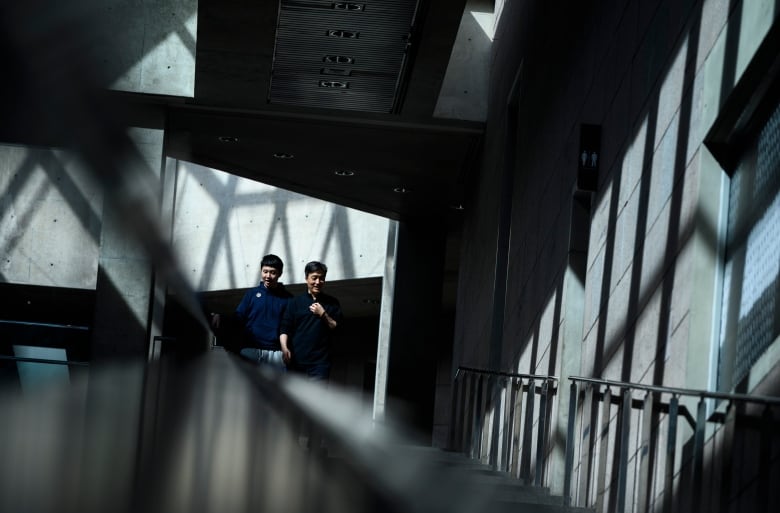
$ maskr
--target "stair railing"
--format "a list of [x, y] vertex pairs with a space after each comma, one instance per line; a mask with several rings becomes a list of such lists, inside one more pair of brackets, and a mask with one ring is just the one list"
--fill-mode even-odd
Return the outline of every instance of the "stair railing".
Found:
[[[780, 407], [780, 398], [774, 397], [724, 393], [637, 384], [581, 377], [570, 377], [571, 385], [565, 456], [564, 497], [570, 505], [592, 508], [597, 512], [635, 513], [685, 511], [730, 511], [736, 499], [740, 501], [742, 511], [767, 511], [771, 488], [772, 460], [772, 443], [778, 443], [777, 411]], [[736, 487], [751, 488], [745, 493]]]
[[557, 378], [552, 376], [499, 372], [459, 366], [454, 379], [451, 412], [450, 449], [461, 452], [498, 470], [508, 472], [529, 484], [542, 485], [544, 481], [546, 456], [550, 446], [550, 424], [557, 387]]

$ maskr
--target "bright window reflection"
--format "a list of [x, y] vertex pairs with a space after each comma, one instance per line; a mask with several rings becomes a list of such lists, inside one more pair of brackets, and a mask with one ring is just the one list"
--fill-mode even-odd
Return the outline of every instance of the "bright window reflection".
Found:
[[[67, 365], [54, 363], [24, 362], [17, 362], [17, 368], [21, 385], [23, 391], [28, 391], [43, 385], [67, 385], [69, 381], [69, 371]], [[67, 361], [66, 349], [20, 345], [13, 345], [14, 356], [18, 358], [24, 358], [55, 361]]]

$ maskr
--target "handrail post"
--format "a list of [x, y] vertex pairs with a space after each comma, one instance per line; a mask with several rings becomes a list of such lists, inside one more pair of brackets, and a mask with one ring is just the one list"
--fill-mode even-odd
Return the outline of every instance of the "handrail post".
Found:
[[618, 486], [615, 511], [618, 513], [624, 513], [626, 510], [626, 496], [629, 444], [630, 436], [632, 397], [631, 389], [626, 387], [622, 392], [620, 431], [619, 467], [618, 468]]
[[474, 380], [474, 374], [469, 371], [465, 371], [465, 378], [466, 382], [464, 386], [466, 391], [464, 408], [463, 409], [463, 422], [460, 447], [460, 452], [464, 454], [469, 454], [470, 450], [469, 441], [471, 440], [471, 436], [473, 421], [473, 412], [475, 399]]
[[721, 464], [721, 478], [719, 498], [720, 502], [722, 508], [727, 511], [729, 502], [731, 499], [731, 484], [733, 468], [734, 455], [733, 454], [736, 431], [737, 406], [734, 402], [730, 402], [727, 407], [726, 411], [721, 440], [722, 440], [721, 451], [722, 455]]
[[692, 482], [691, 499], [691, 511], [695, 513], [700, 510], [700, 502], [702, 490], [702, 482], [704, 445], [706, 416], [706, 405], [705, 398], [701, 397], [697, 406], [697, 413], [694, 437], [693, 456]]
[[637, 513], [646, 513], [649, 511], [650, 497], [650, 463], [654, 458], [654, 450], [655, 444], [653, 438], [654, 395], [650, 392], [647, 392], [644, 399], [642, 414], [642, 424], [640, 445], [638, 449], [639, 467], [638, 479], [637, 500], [638, 508]]
[[578, 492], [579, 504], [585, 507], [589, 507], [589, 496], [592, 460], [591, 455], [594, 448], [595, 428], [593, 424], [594, 388], [593, 384], [589, 383], [585, 385], [583, 405], [581, 443], [581, 453], [579, 477], [579, 488]]
[[512, 424], [512, 444], [511, 452], [512, 454], [510, 471], [514, 477], [519, 477], [520, 466], [519, 461], [521, 455], [520, 432], [523, 416], [523, 379], [518, 377], [517, 381], [513, 380], [512, 391], [514, 410]]
[[539, 417], [537, 435], [536, 460], [534, 480], [534, 484], [538, 486], [542, 485], [544, 462], [546, 443], [547, 414], [548, 396], [549, 392], [548, 381], [544, 380], [542, 383], [542, 390], [540, 396], [539, 413]]
[[[609, 433], [611, 418], [612, 389], [607, 385], [601, 401], [601, 419], [597, 435], [596, 432], [591, 440], [595, 450], [595, 439], [599, 439], [599, 464], [596, 477], [595, 500], [595, 507], [596, 511], [603, 511], [604, 498], [606, 487], [606, 477]], [[595, 414], [592, 421], [595, 422]]]
[[481, 413], [482, 403], [483, 376], [479, 375], [475, 377], [476, 381], [475, 397], [473, 407], [472, 420], [471, 424], [472, 428], [470, 435], [469, 455], [472, 459], [478, 457], [478, 452], [481, 440]]
[[458, 372], [454, 378], [451, 390], [450, 419], [450, 423], [448, 441], [448, 448], [453, 451], [458, 450], [456, 446], [456, 441], [459, 437], [458, 436], [461, 423], [459, 412], [461, 408], [461, 389], [463, 384], [463, 380]]
[[523, 443], [521, 451], [521, 466], [520, 475], [526, 483], [530, 482], [531, 447], [532, 443], [532, 433], [533, 415], [535, 407], [535, 399], [534, 394], [535, 382], [533, 378], [529, 379], [526, 397], [525, 420], [524, 424]]
[[493, 469], [498, 470], [499, 460], [500, 437], [503, 418], [503, 405], [501, 389], [503, 378], [499, 376], [491, 378], [492, 384], [490, 388], [491, 422], [491, 432], [489, 446], [489, 452], [488, 463]]
[[482, 376], [482, 392], [480, 396], [481, 405], [479, 413], [479, 438], [477, 450], [477, 457], [481, 463], [488, 463], [486, 456], [489, 460], [489, 454], [487, 454], [488, 445], [490, 444], [490, 432], [485, 433], [485, 428], [490, 429], [490, 425], [485, 425], [488, 420], [488, 416], [490, 413], [490, 405], [491, 385], [493, 381], [493, 377], [489, 374]]
[[770, 488], [771, 462], [772, 456], [773, 416], [769, 406], [766, 406], [761, 418], [760, 431], [760, 446], [757, 493], [757, 511], [769, 511], [770, 495]]
[[500, 471], [509, 472], [509, 467], [511, 444], [511, 438], [512, 434], [511, 425], [514, 406], [511, 392], [513, 379], [509, 377], [504, 380], [502, 388], [503, 400], [503, 413], [502, 422], [503, 430], [502, 441], [501, 464]]
[[563, 491], [565, 505], [571, 505], [573, 501], [571, 492], [572, 486], [573, 465], [575, 446], [575, 432], [578, 388], [576, 382], [572, 381], [570, 387], [569, 408], [568, 412], [566, 442]]
[[677, 396], [673, 395], [669, 402], [668, 409], [668, 429], [666, 451], [664, 475], [664, 490], [663, 513], [672, 513], [672, 500], [673, 482], [675, 471], [675, 459], [679, 400]]

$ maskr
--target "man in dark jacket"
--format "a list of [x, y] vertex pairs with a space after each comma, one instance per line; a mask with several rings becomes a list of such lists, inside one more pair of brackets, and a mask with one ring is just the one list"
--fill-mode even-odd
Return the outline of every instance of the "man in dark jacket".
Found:
[[[240, 332], [241, 344], [240, 355], [254, 362], [268, 364], [279, 370], [286, 370], [279, 340], [280, 321], [288, 302], [292, 296], [279, 281], [283, 270], [283, 261], [277, 256], [269, 253], [261, 261], [261, 281], [259, 285], [247, 291], [236, 309], [233, 320]], [[212, 316], [212, 326], [219, 329], [221, 321], [219, 314]]]
[[330, 335], [342, 320], [342, 314], [339, 302], [336, 298], [323, 292], [328, 267], [321, 262], [313, 261], [305, 265], [305, 274], [307, 289], [305, 293], [291, 299], [283, 315], [280, 330], [280, 338], [282, 353], [289, 370], [304, 374], [314, 380], [328, 380], [330, 371], [330, 358], [329, 353]]

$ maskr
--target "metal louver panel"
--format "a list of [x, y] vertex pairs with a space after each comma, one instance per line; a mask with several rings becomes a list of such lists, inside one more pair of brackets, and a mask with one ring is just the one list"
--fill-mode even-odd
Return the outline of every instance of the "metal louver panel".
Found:
[[352, 2], [313, 0], [280, 0], [279, 13], [269, 96], [269, 103], [277, 104], [388, 113], [393, 110], [403, 69], [418, 0], [360, 0]]

